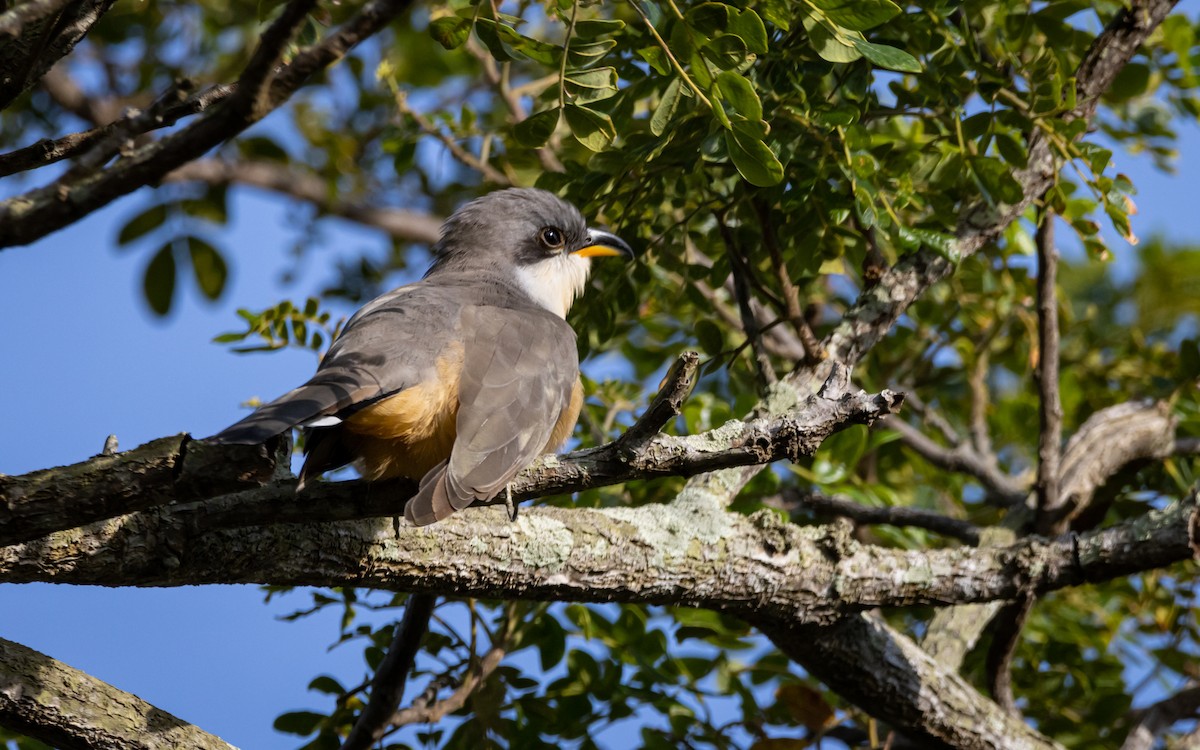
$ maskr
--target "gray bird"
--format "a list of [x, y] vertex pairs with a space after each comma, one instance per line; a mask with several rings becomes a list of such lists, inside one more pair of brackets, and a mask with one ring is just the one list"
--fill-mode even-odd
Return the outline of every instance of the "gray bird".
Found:
[[418, 525], [433, 523], [475, 502], [495, 497], [540, 454], [557, 449], [572, 432], [583, 403], [575, 333], [564, 319], [574, 299], [585, 289], [592, 256], [634, 256], [629, 245], [613, 234], [589, 228], [579, 210], [548, 192], [535, 189], [507, 189], [488, 194], [461, 207], [444, 223], [432, 266], [421, 281], [395, 289], [366, 304], [348, 322], [311, 379], [210, 439], [220, 443], [256, 444], [296, 427], [307, 429], [306, 454], [298, 489], [315, 476], [353, 462], [368, 481], [401, 476], [420, 480], [419, 491], [406, 507], [406, 519]]

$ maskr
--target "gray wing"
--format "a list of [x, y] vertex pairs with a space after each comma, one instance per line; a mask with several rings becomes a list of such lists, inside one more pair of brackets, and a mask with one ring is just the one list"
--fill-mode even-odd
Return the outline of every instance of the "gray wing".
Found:
[[374, 402], [436, 375], [436, 360], [439, 353], [459, 335], [456, 321], [463, 302], [462, 290], [441, 288], [434, 284], [418, 283], [395, 290], [372, 301], [353, 316], [322, 361], [315, 375], [308, 382], [273, 401], [208, 440], [221, 443], [257, 444], [290, 429], [327, 418], [333, 423]]
[[569, 402], [579, 371], [574, 330], [562, 319], [542, 310], [520, 309], [470, 307], [463, 310], [464, 350], [456, 440], [449, 461], [433, 469], [422, 480], [420, 490], [406, 508], [406, 518], [419, 525], [433, 523], [479, 500], [489, 499], [499, 494], [519, 471], [531, 463], [545, 448], [557, 421]]

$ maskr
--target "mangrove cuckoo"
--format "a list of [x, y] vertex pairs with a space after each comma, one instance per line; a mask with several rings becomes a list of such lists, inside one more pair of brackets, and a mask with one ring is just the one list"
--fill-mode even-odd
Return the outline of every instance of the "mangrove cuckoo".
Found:
[[298, 486], [325, 472], [353, 462], [368, 481], [401, 476], [419, 480], [419, 492], [405, 507], [408, 520], [420, 526], [438, 521], [478, 500], [490, 500], [541, 453], [556, 450], [572, 432], [583, 402], [575, 334], [564, 319], [574, 299], [584, 290], [593, 256], [633, 256], [630, 245], [612, 234], [588, 227], [579, 210], [548, 192], [535, 189], [508, 189], [488, 194], [461, 207], [443, 225], [440, 239], [433, 247], [434, 262], [422, 280], [377, 297], [352, 316], [308, 382], [264, 406], [211, 439], [222, 443], [261, 443], [292, 428], [306, 429], [306, 457]]

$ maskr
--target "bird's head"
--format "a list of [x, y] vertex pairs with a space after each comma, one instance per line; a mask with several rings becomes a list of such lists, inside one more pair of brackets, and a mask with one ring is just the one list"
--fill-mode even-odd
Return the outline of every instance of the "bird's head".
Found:
[[489, 274], [510, 276], [537, 304], [564, 318], [574, 299], [582, 292], [588, 277], [592, 256], [617, 256], [633, 259], [633, 251], [627, 243], [611, 233], [589, 227], [578, 209], [549, 192], [531, 188], [511, 188], [490, 193], [462, 206], [443, 225], [440, 240], [434, 247], [435, 262], [429, 273], [478, 270]]

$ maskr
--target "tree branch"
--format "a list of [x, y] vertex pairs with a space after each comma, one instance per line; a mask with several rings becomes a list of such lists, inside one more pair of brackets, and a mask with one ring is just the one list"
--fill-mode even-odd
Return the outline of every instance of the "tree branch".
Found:
[[[950, 250], [944, 255], [925, 248], [902, 259], [883, 273], [878, 284], [864, 290], [822, 344], [831, 357], [848, 365], [855, 365], [893, 325], [902, 313], [933, 284], [951, 274], [959, 261], [973, 254], [1004, 231], [1053, 181], [1058, 170], [1052, 146], [1043, 130], [1035, 127], [1028, 136], [1028, 166], [1013, 172], [1024, 196], [1016, 204], [993, 207], [982, 200], [970, 206], [961, 214]], [[1144, 42], [1176, 5], [1179, 0], [1133, 0], [1128, 7], [1122, 9], [1093, 41], [1075, 73], [1076, 106], [1058, 116], [1065, 120], [1089, 119], [1093, 116], [1100, 97]]]
[[414, 110], [408, 105], [405, 93], [396, 89], [394, 93], [394, 99], [398, 112], [414, 121], [422, 132], [440, 142], [457, 161], [480, 174], [486, 181], [501, 187], [513, 186], [512, 180], [503, 173], [481, 159], [472, 154], [456, 141], [445, 133], [427, 118]]
[[740, 326], [746, 335], [750, 345], [761, 395], [777, 378], [769, 357], [764, 350], [759, 323], [752, 308], [748, 277], [752, 273], [721, 213], [714, 215], [730, 261], [733, 290], [740, 315]]
[[201, 750], [236, 750], [231, 745], [134, 696], [25, 646], [0, 638], [0, 725], [53, 746], [70, 750], [175, 750], [182, 748]]
[[1058, 253], [1054, 243], [1054, 213], [1047, 207], [1042, 210], [1036, 238], [1037, 254], [1037, 305], [1039, 349], [1037, 366], [1035, 371], [1039, 394], [1039, 418], [1038, 467], [1035, 487], [1037, 503], [1039, 529], [1049, 530], [1051, 510], [1059, 507], [1061, 439], [1063, 413], [1059, 385], [1059, 333], [1056, 289]]
[[[256, 95], [253, 106], [238, 105], [237, 96], [226, 93], [221, 102], [193, 123], [161, 140], [138, 147], [106, 169], [71, 179], [60, 179], [47, 186], [0, 202], [0, 248], [30, 243], [77, 220], [123, 195], [160, 180], [169, 172], [194, 159], [253, 124], [263, 114], [258, 105], [263, 100]], [[354, 46], [379, 31], [391, 20], [408, 9], [412, 0], [370, 0], [351, 20], [317, 44], [300, 51], [288, 65], [283, 66], [270, 82], [266, 99], [271, 109], [279, 107], [315, 73], [343, 57]]]
[[1063, 452], [1058, 505], [1047, 510], [1045, 531], [1056, 532], [1062, 530], [1090, 504], [1095, 493], [1122, 468], [1136, 461], [1165, 458], [1176, 453], [1176, 421], [1167, 402], [1136, 401], [1120, 404], [1100, 410], [1087, 419], [1068, 441]]
[[865, 708], [870, 715], [904, 729], [905, 733], [924, 740], [922, 747], [964, 750], [1061, 750], [1061, 746], [988, 701], [955, 672], [942, 667], [912, 641], [873, 615], [857, 614], [825, 627], [765, 622], [750, 617], [782, 651], [840, 695]]
[[[240, 499], [235, 495], [159, 507], [0, 549], [0, 581], [150, 586], [238, 583], [281, 585], [363, 586], [388, 590], [487, 598], [632, 602], [703, 607], [785, 623], [829, 624], [846, 615], [877, 606], [942, 605], [1012, 599], [1026, 592], [1040, 593], [1162, 567], [1193, 558], [1190, 535], [1197, 521], [1195, 497], [1105, 530], [1046, 539], [1032, 537], [1008, 546], [905, 551], [858, 544], [845, 525], [801, 527], [785, 523], [769, 510], [748, 517], [695, 503], [607, 509], [535, 507], [511, 522], [504, 508], [471, 508], [431, 527], [393, 526], [390, 518], [320, 524], [307, 519], [278, 524], [265, 512], [261, 526], [235, 527], [223, 509]], [[287, 517], [285, 500], [275, 502]]]
[[396, 626], [395, 635], [386, 655], [379, 665], [371, 682], [370, 700], [358, 718], [340, 750], [367, 750], [380, 740], [391, 726], [391, 722], [402, 699], [408, 675], [412, 667], [436, 605], [436, 595], [414, 594], [408, 599], [404, 616]]
[[75, 45], [116, 0], [32, 0], [15, 7], [0, 15], [0, 60], [0, 112], [9, 106], [61, 58], [70, 53]]
[[[269, 482], [288, 469], [287, 447], [279, 441], [263, 446], [217, 445], [178, 436], [156, 441], [129, 452], [95, 458], [73, 466], [0, 479], [0, 545], [35, 539], [48, 533], [167, 503], [224, 496], [228, 502], [211, 504], [206, 513], [210, 522], [233, 525], [293, 520], [330, 520], [399, 515], [416, 485], [403, 481], [387, 484], [398, 492], [363, 492], [364, 482], [323, 483], [294, 496], [295, 480]], [[660, 434], [634, 445], [618, 442], [562, 456], [545, 456], [520, 474], [511, 485], [516, 500], [565, 493], [655, 476], [689, 476], [722, 468], [811, 455], [830, 434], [852, 424], [870, 423], [900, 407], [901, 397], [889, 391], [873, 396], [862, 392], [829, 398], [815, 397], [792, 413], [745, 422], [734, 420], [703, 434], [679, 437]]]
[[919, 430], [898, 417], [890, 417], [881, 423], [882, 428], [893, 430], [899, 434], [902, 443], [936, 467], [949, 471], [966, 473], [979, 481], [993, 497], [994, 503], [1004, 506], [1011, 506], [1022, 503], [1028, 491], [1020, 481], [1004, 473], [992, 462], [988, 460], [969, 445], [961, 442], [952, 449], [938, 444]]
[[[1137, 725], [1130, 731], [1120, 750], [1151, 750], [1157, 736], [1178, 721], [1190, 718], [1200, 718], [1200, 685], [1194, 684], [1138, 712]], [[1191, 745], [1182, 745], [1179, 747], [1191, 747]]]
[[320, 178], [283, 165], [260, 161], [242, 161], [228, 162], [217, 158], [189, 162], [166, 175], [165, 182], [181, 182], [196, 181], [211, 185], [241, 184], [266, 190], [310, 203], [323, 213], [339, 217], [382, 230], [395, 240], [433, 244], [440, 238], [441, 218], [421, 212], [387, 208], [350, 200], [330, 189], [329, 185]]
[[766, 504], [778, 507], [790, 513], [800, 510], [808, 510], [818, 514], [844, 517], [862, 525], [886, 524], [895, 526], [923, 528], [941, 534], [953, 537], [973, 546], [979, 544], [980, 534], [979, 528], [966, 521], [951, 518], [932, 511], [902, 506], [880, 507], [866, 506], [848, 499], [833, 497], [814, 492], [803, 492], [789, 488], [783, 490], [777, 498], [764, 500]]

